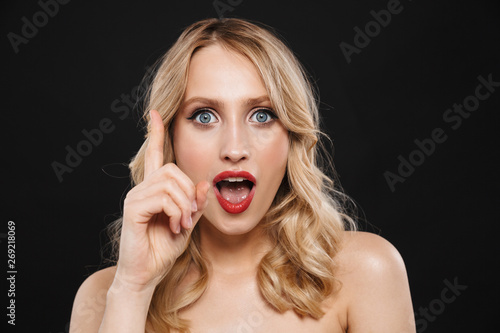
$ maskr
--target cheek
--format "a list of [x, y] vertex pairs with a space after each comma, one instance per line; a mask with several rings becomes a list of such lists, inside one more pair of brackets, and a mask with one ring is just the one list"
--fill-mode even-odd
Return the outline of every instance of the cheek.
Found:
[[285, 167], [288, 156], [289, 145], [288, 140], [288, 131], [281, 126], [276, 126], [269, 131], [264, 131], [259, 133], [255, 133], [254, 149], [263, 161], [264, 162], [269, 165], [273, 165], [276, 169], [280, 166]]
[[174, 144], [175, 160], [176, 164], [195, 184], [202, 180], [206, 180], [208, 171], [210, 166], [213, 161], [213, 155], [210, 150], [212, 146], [206, 139], [198, 137], [192, 133], [187, 133], [179, 130], [174, 133], [173, 140]]
[[287, 163], [288, 155], [288, 140], [281, 140], [276, 142], [267, 149], [262, 155], [262, 165], [269, 165], [276, 175], [277, 176], [280, 174], [284, 174]]
[[286, 170], [289, 150], [288, 132], [284, 128], [280, 127], [264, 135], [258, 136], [257, 144], [255, 147], [261, 168], [265, 168], [262, 171], [266, 173], [266, 181], [267, 183], [279, 186]]

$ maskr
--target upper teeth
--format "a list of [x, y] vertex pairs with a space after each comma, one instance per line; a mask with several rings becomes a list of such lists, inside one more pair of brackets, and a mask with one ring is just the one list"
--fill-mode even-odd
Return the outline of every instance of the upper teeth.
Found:
[[224, 181], [235, 182], [241, 182], [245, 180], [245, 178], [241, 177], [229, 177], [225, 179], [224, 180]]

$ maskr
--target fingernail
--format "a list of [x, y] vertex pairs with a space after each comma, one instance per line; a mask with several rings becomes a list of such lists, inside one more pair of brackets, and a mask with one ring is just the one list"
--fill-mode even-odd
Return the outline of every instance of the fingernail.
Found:
[[176, 234], [180, 234], [181, 230], [181, 228], [180, 224], [179, 224], [176, 229]]
[[193, 221], [191, 215], [188, 220], [187, 226], [189, 227], [187, 228], [192, 228], [193, 224]]
[[192, 203], [192, 211], [195, 212], [198, 210], [196, 201], [195, 199]]

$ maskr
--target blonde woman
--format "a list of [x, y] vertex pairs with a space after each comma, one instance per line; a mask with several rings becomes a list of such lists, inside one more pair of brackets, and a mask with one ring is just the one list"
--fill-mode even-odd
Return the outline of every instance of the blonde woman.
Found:
[[123, 218], [114, 225], [117, 265], [95, 272], [81, 286], [75, 299], [70, 332], [347, 332], [358, 333], [375, 332], [392, 333], [415, 332], [410, 294], [404, 263], [395, 248], [379, 236], [354, 231], [354, 223], [342, 210], [341, 197], [320, 167], [317, 155], [319, 138], [317, 105], [313, 91], [301, 66], [290, 50], [265, 27], [239, 19], [208, 19], [196, 23], [187, 28], [159, 63], [149, 90], [145, 117], [148, 127], [145, 142], [130, 164], [134, 186], [125, 198]]

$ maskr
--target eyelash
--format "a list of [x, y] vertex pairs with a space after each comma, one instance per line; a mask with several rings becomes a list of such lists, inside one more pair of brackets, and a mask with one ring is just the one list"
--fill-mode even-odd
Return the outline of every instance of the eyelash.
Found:
[[[206, 127], [211, 127], [210, 123], [205, 124], [200, 122], [196, 122], [194, 121], [197, 116], [202, 113], [209, 113], [214, 117], [216, 116], [215, 115], [212, 110], [205, 108], [201, 108], [203, 109], [198, 109], [193, 112], [187, 119], [193, 121], [197, 126]], [[259, 107], [252, 113], [250, 117], [253, 117], [256, 113], [261, 112], [265, 112], [270, 116], [271, 120], [264, 123], [259, 123], [258, 126], [260, 126], [264, 127], [270, 125], [274, 120], [278, 118], [274, 112], [270, 109], [262, 107]]]

